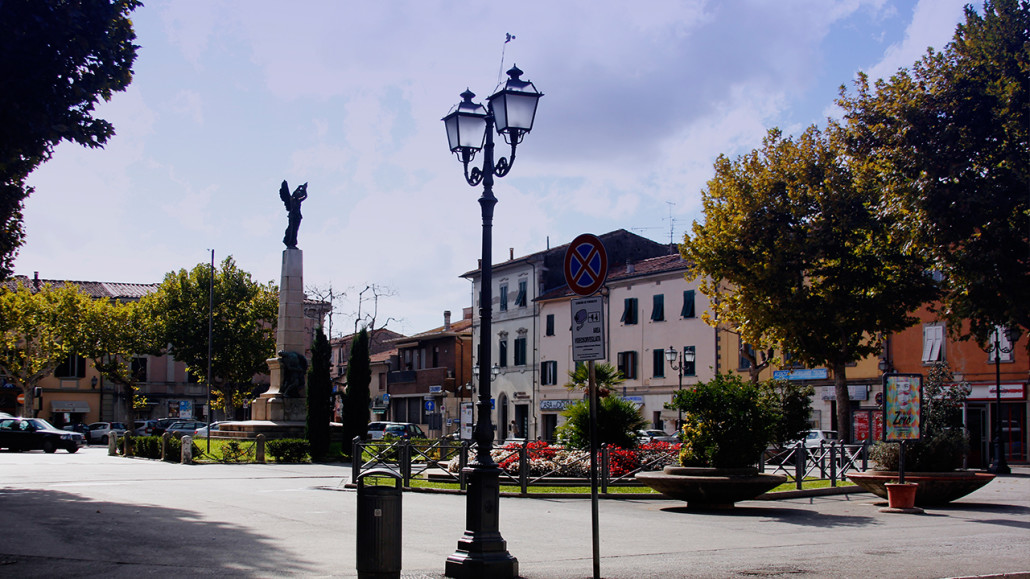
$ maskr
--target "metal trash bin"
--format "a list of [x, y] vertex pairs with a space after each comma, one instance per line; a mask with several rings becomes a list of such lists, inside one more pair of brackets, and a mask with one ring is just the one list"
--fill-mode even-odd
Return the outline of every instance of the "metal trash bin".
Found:
[[[356, 482], [357, 488], [356, 566], [359, 579], [399, 579], [401, 573], [402, 495], [400, 474], [388, 468], [374, 468], [360, 474]], [[395, 484], [391, 486], [373, 484], [387, 479]]]

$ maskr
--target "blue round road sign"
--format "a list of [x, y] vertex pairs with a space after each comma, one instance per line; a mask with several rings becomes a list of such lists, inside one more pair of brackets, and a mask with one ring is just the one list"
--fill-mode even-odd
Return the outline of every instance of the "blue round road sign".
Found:
[[595, 236], [591, 234], [581, 234], [573, 240], [566, 252], [564, 260], [564, 270], [566, 282], [573, 292], [581, 296], [589, 296], [596, 292], [605, 282], [608, 271], [608, 260], [606, 251], [601, 241]]

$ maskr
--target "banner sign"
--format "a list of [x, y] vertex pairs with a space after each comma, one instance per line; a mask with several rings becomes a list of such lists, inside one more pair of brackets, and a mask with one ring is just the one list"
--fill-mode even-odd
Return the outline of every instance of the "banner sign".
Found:
[[922, 374], [885, 374], [883, 378], [884, 382], [884, 420], [883, 441], [895, 441], [916, 440], [920, 439], [922, 390]]

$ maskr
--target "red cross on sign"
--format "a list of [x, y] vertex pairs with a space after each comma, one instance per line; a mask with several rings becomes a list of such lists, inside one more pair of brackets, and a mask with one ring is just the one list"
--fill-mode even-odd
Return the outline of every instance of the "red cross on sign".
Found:
[[581, 234], [573, 240], [566, 252], [564, 260], [564, 272], [567, 285], [576, 294], [582, 296], [589, 296], [596, 292], [605, 282], [608, 271], [608, 260], [606, 250], [599, 238], [591, 234]]

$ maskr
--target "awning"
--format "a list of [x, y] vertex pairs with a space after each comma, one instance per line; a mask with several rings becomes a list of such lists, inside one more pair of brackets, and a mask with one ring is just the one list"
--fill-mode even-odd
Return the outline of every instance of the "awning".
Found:
[[52, 411], [56, 413], [88, 413], [90, 409], [88, 402], [82, 401], [52, 401]]

